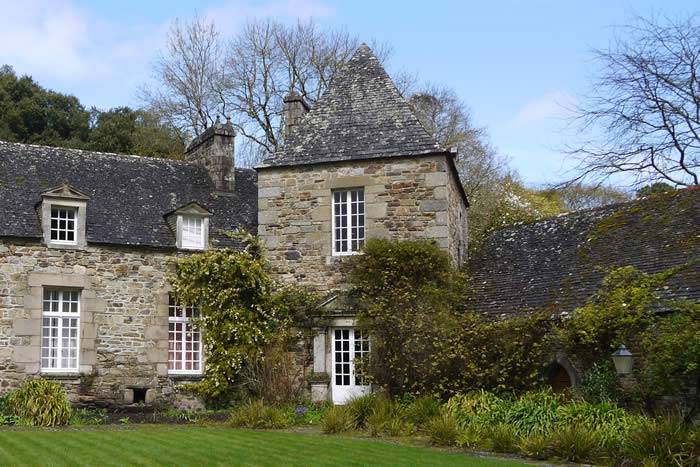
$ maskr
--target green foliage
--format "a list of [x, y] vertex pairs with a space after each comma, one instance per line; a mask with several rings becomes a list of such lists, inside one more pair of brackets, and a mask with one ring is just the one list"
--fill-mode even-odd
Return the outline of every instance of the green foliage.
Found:
[[679, 417], [666, 417], [648, 421], [637, 426], [629, 435], [622, 451], [625, 458], [636, 463], [640, 463], [672, 466], [691, 465], [698, 461], [697, 431], [693, 432]]
[[233, 410], [229, 419], [229, 424], [234, 427], [240, 427], [256, 429], [278, 429], [288, 427], [289, 421], [284, 411], [279, 408], [265, 405], [261, 400], [247, 402]]
[[247, 387], [258, 389], [252, 396], [273, 399], [277, 398], [262, 389], [284, 389], [283, 399], [289, 400], [294, 397], [292, 381], [295, 377], [285, 348], [288, 339], [300, 336], [293, 330], [308, 324], [308, 317], [318, 302], [314, 295], [306, 290], [295, 290], [290, 287], [277, 288], [268, 274], [258, 238], [242, 232], [235, 237], [245, 239], [248, 246], [244, 251], [228, 249], [214, 249], [177, 260], [175, 273], [170, 279], [174, 294], [181, 303], [197, 303], [202, 314], [194, 323], [204, 329], [203, 339], [207, 361], [204, 380], [190, 386], [190, 390], [210, 401], [225, 399], [235, 387], [243, 369], [247, 368]]
[[324, 417], [327, 410], [331, 407], [330, 403], [306, 403], [293, 404], [289, 404], [286, 406], [285, 413], [290, 425], [299, 426], [318, 425]]
[[321, 432], [327, 434], [334, 434], [347, 432], [355, 429], [355, 421], [353, 416], [345, 406], [333, 406], [327, 410], [321, 422]]
[[98, 151], [140, 155], [144, 156], [170, 158], [181, 158], [184, 152], [184, 138], [178, 131], [171, 127], [164, 125], [157, 116], [144, 110], [135, 110], [128, 107], [118, 107], [105, 111], [91, 109], [91, 116], [92, 124], [86, 148]]
[[5, 66], [0, 69], [0, 140], [84, 149], [158, 157], [181, 157], [184, 151], [184, 138], [177, 130], [165, 124], [155, 115], [143, 109], [135, 110], [128, 107], [120, 107], [105, 111], [94, 109], [87, 111], [75, 96], [60, 93], [45, 89], [28, 76], [18, 77], [11, 67]]
[[610, 402], [617, 403], [621, 397], [620, 392], [619, 379], [611, 359], [607, 359], [600, 362], [593, 363], [595, 364], [583, 374], [580, 386], [574, 389], [585, 401], [592, 403], [597, 403]]
[[404, 409], [399, 403], [383, 398], [377, 398], [370, 415], [366, 421], [366, 427], [371, 436], [380, 436], [384, 435], [393, 436], [407, 436], [413, 434], [416, 429], [414, 425], [406, 419]]
[[481, 429], [481, 433], [484, 440], [483, 444], [491, 450], [501, 453], [513, 453], [517, 451], [518, 433], [514, 426], [504, 423], [495, 423], [497, 424], [487, 425]]
[[[569, 355], [574, 355], [588, 371], [583, 391], [584, 397], [615, 400], [619, 398], [612, 370], [595, 367], [598, 362], [609, 361], [610, 355], [623, 342], [635, 355], [635, 387], [628, 391], [627, 397], [637, 396], [644, 401], [666, 394], [671, 394], [684, 388], [679, 382], [684, 380], [695, 381], [700, 377], [700, 304], [681, 300], [664, 300], [660, 291], [669, 288], [668, 282], [676, 274], [686, 268], [696, 267], [697, 263], [692, 262], [680, 267], [670, 269], [653, 274], [646, 274], [632, 267], [622, 267], [613, 270], [605, 277], [601, 288], [588, 303], [577, 309], [557, 327], [556, 338]], [[673, 313], [659, 313], [660, 310], [671, 310]]]
[[426, 427], [426, 431], [432, 444], [439, 446], [456, 446], [461, 430], [456, 418], [445, 410], [443, 413], [429, 420]]
[[550, 432], [547, 441], [547, 449], [549, 456], [559, 460], [578, 463], [587, 462], [595, 462], [601, 458], [603, 451], [598, 437], [595, 432], [579, 426], [573, 425], [568, 425], [559, 429]]
[[643, 421], [644, 417], [634, 415], [628, 412], [612, 403], [605, 402], [596, 404], [592, 404], [584, 402], [576, 402], [560, 406], [557, 413], [557, 427], [577, 426], [597, 433], [599, 441], [606, 446], [611, 447], [623, 443], [628, 433]]
[[12, 392], [6, 403], [21, 424], [48, 427], [66, 425], [71, 417], [71, 408], [64, 389], [59, 383], [43, 379], [27, 379], [20, 388]]
[[88, 425], [101, 425], [107, 423], [108, 417], [105, 409], [94, 409], [80, 408], [82, 409], [73, 410], [68, 424], [81, 426]]
[[382, 396], [375, 394], [369, 394], [359, 397], [355, 397], [348, 401], [345, 406], [353, 421], [353, 425], [357, 428], [364, 428], [366, 425], [369, 418], [378, 406], [386, 401]]
[[663, 194], [672, 192], [677, 189], [672, 186], [663, 182], [655, 182], [655, 183], [642, 187], [638, 190], [636, 194], [638, 198], [650, 196], [658, 194]]
[[405, 408], [405, 415], [408, 421], [409, 421], [417, 426], [422, 426], [430, 419], [439, 415], [441, 410], [442, 403], [435, 398], [430, 396], [423, 396], [413, 399]]
[[541, 460], [547, 459], [549, 455], [549, 445], [547, 435], [540, 433], [534, 433], [520, 438], [520, 439], [517, 443], [516, 447], [519, 452], [528, 457]]
[[[365, 254], [353, 258], [350, 278], [353, 288], [352, 294], [357, 303], [359, 325], [372, 335], [372, 353], [367, 370], [375, 382], [388, 388], [392, 394], [433, 392], [450, 379], [449, 356], [455, 353], [450, 347], [451, 336], [460, 330], [460, 324], [453, 310], [464, 301], [464, 276], [453, 269], [448, 254], [431, 241], [394, 241], [371, 238], [365, 245]], [[404, 348], [410, 348], [412, 352], [405, 352]]]

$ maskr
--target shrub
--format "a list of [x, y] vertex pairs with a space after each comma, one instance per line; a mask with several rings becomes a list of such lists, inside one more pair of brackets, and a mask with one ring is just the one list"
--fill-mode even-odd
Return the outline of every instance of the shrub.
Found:
[[679, 417], [665, 417], [658, 419], [650, 420], [637, 426], [628, 437], [623, 450], [624, 457], [636, 463], [655, 463], [659, 465], [692, 465], [693, 459], [697, 462], [697, 445], [692, 444], [698, 440], [698, 433], [692, 433]]
[[71, 415], [71, 408], [64, 390], [59, 383], [42, 379], [31, 379], [25, 381], [22, 386], [11, 394], [6, 403], [21, 423], [33, 426], [45, 426], [45, 427], [66, 425]]
[[355, 429], [355, 425], [354, 418], [346, 406], [333, 406], [327, 410], [321, 422], [321, 431], [326, 434], [333, 434], [347, 432]]
[[451, 413], [462, 425], [467, 425], [476, 419], [476, 417], [482, 417], [486, 414], [496, 414], [504, 404], [504, 400], [492, 393], [482, 390], [462, 394], [458, 394], [450, 398], [445, 406], [447, 411]]
[[483, 431], [483, 436], [485, 440], [484, 446], [496, 452], [505, 453], [510, 453], [517, 452], [516, 446], [518, 439], [517, 431], [513, 426], [503, 423], [499, 423], [485, 427]]
[[384, 402], [388, 402], [381, 396], [376, 394], [371, 394], [353, 398], [347, 402], [346, 407], [353, 420], [354, 426], [359, 429], [361, 429], [365, 427], [369, 418], [375, 410], [378, 405]]
[[429, 420], [426, 426], [426, 431], [432, 444], [440, 446], [455, 446], [460, 435], [460, 428], [456, 418], [447, 412], [444, 412], [439, 415]]
[[289, 422], [282, 409], [265, 405], [260, 399], [255, 401], [250, 401], [233, 410], [229, 419], [229, 423], [235, 427], [241, 427], [257, 429], [276, 429], [288, 427]]
[[407, 436], [415, 433], [415, 426], [405, 418], [403, 407], [398, 403], [382, 398], [377, 398], [371, 414], [366, 421], [366, 426], [372, 436], [388, 435], [391, 436]]
[[465, 428], [461, 429], [457, 438], [457, 445], [463, 448], [470, 449], [489, 449], [490, 443], [489, 441], [484, 439], [482, 431], [474, 426], [468, 426]]
[[581, 385], [574, 390], [587, 402], [595, 404], [607, 402], [617, 403], [620, 399], [620, 395], [619, 379], [612, 362], [606, 360], [595, 363], [590, 369], [583, 374]]
[[69, 421], [69, 425], [101, 425], [107, 423], [108, 419], [107, 414], [105, 409], [98, 409], [94, 410], [84, 408], [73, 411]]
[[535, 433], [522, 437], [516, 445], [517, 449], [525, 456], [542, 460], [547, 458], [549, 454], [547, 435], [540, 433]]
[[600, 440], [596, 434], [589, 429], [573, 425], [575, 426], [566, 426], [552, 431], [548, 436], [547, 445], [547, 449], [550, 455], [557, 459], [564, 461], [580, 463], [585, 462], [593, 463], [600, 459], [602, 454], [602, 449]]
[[542, 434], [548, 432], [554, 425], [557, 419], [557, 410], [563, 402], [562, 396], [554, 393], [548, 389], [543, 391], [527, 393], [504, 408], [504, 422], [513, 427], [518, 435], [527, 435], [533, 433], [538, 433]]
[[291, 404], [286, 407], [286, 416], [290, 424], [299, 426], [310, 425], [315, 425], [320, 423], [329, 407], [330, 407], [329, 403], [304, 403], [300, 404]]
[[407, 419], [412, 423], [418, 426], [422, 425], [432, 418], [440, 414], [441, 404], [437, 399], [429, 396], [424, 396], [415, 399], [407, 405], [405, 411]]
[[643, 417], [633, 415], [612, 403], [591, 404], [584, 402], [578, 402], [561, 406], [558, 410], [558, 427], [577, 426], [596, 432], [603, 444], [610, 447], [620, 445], [626, 436], [636, 424], [640, 423]]

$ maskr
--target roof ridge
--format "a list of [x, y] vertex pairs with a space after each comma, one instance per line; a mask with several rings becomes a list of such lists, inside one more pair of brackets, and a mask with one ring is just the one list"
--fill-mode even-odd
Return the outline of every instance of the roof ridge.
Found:
[[168, 163], [174, 163], [178, 164], [191, 165], [192, 162], [182, 159], [173, 159], [157, 157], [132, 154], [115, 153], [85, 149], [73, 148], [58, 146], [53, 146], [40, 144], [6, 141], [8, 140], [0, 140], [0, 145], [6, 144], [10, 145], [39, 148], [43, 148], [68, 152], [72, 152], [80, 154], [89, 154], [103, 157], [104, 156], [124, 159], [125, 158], [132, 158], [145, 161], [154, 161]]
[[644, 202], [654, 198], [669, 197], [677, 195], [680, 193], [699, 191], [691, 187], [685, 188], [663, 193], [657, 193], [639, 198], [632, 199], [628, 201], [617, 202], [595, 207], [571, 211], [563, 212], [555, 215], [529, 222], [521, 222], [512, 224], [495, 229], [493, 232], [503, 231], [518, 228], [525, 225], [530, 226], [564, 218], [592, 213], [599, 211], [620, 209], [627, 206]]

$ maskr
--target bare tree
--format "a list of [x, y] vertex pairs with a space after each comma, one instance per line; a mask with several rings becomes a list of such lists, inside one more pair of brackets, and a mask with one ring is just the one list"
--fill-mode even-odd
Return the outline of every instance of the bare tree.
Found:
[[141, 97], [152, 111], [157, 113], [173, 127], [191, 133], [198, 134], [213, 123], [222, 106], [219, 93], [223, 83], [222, 50], [220, 37], [214, 25], [200, 18], [195, 18], [192, 22], [182, 23], [176, 20], [168, 32], [166, 50], [159, 56], [154, 66], [154, 73], [160, 85], [157, 89], [142, 88]]
[[[154, 70], [160, 88], [155, 92], [144, 92], [143, 97], [148, 105], [177, 127], [194, 135], [198, 134], [213, 123], [217, 115], [230, 117], [240, 136], [237, 148], [237, 162], [243, 165], [252, 165], [276, 151], [282, 142], [282, 116], [283, 98], [291, 91], [298, 92], [312, 107], [321, 96], [337, 71], [351, 56], [360, 44], [358, 38], [343, 30], [322, 30], [311, 20], [289, 25], [270, 20], [249, 21], [237, 35], [224, 41], [220, 37], [213, 23], [196, 18], [191, 24], [174, 23], [168, 38], [167, 52], [158, 60]], [[392, 51], [383, 44], [372, 44], [373, 49], [381, 60], [386, 60]], [[400, 79], [400, 90], [405, 91], [413, 82], [411, 75], [401, 74]]]
[[457, 167], [468, 197], [473, 197], [488, 185], [493, 184], [504, 176], [507, 163], [506, 159], [498, 154], [490, 143], [485, 129], [474, 125], [468, 108], [451, 89], [428, 85], [422, 89], [412, 94], [409, 101], [421, 121], [428, 131], [446, 148], [451, 148], [458, 153]]
[[600, 182], [616, 174], [632, 174], [636, 186], [652, 181], [663, 180], [679, 186], [697, 185], [700, 168], [700, 27], [697, 15], [681, 21], [662, 21], [638, 19], [637, 24], [622, 28], [623, 35], [608, 49], [595, 52], [602, 68], [593, 88], [593, 93], [578, 110], [577, 121], [583, 129], [603, 137], [589, 141], [569, 151], [580, 159], [579, 173], [574, 181], [593, 180]]

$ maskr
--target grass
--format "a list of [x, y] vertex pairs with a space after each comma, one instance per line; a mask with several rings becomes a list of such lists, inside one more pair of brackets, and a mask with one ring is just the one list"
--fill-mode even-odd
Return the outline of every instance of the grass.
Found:
[[356, 438], [272, 431], [243, 430], [218, 427], [164, 426], [148, 425], [114, 428], [100, 427], [54, 430], [14, 430], [0, 431], [0, 465], [88, 465], [113, 466], [132, 465], [259, 465], [405, 465], [516, 466], [525, 464], [510, 460], [475, 457], [460, 453]]

